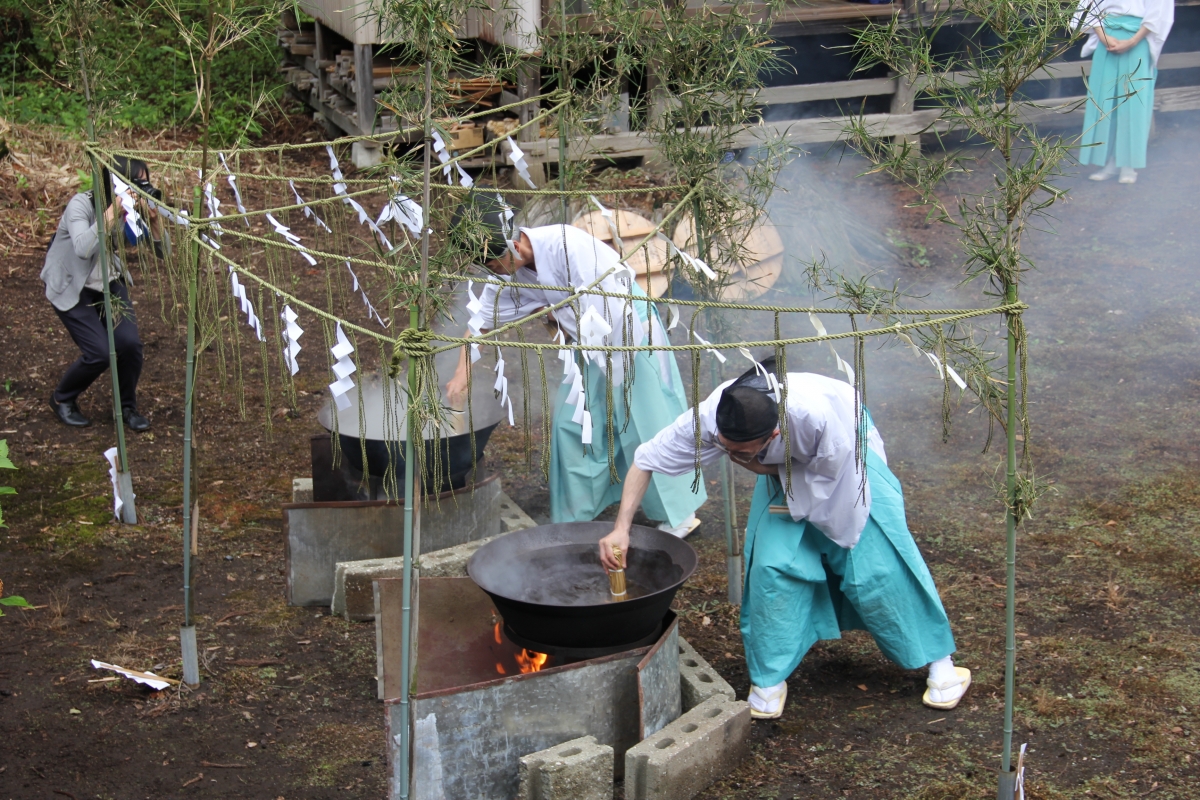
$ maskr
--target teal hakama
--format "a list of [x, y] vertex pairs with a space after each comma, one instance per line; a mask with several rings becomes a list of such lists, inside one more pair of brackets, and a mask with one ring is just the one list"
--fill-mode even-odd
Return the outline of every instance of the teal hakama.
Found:
[[[1153, 109], [1155, 80], [1157, 74], [1148, 40], [1144, 39], [1128, 51], [1118, 54], [1111, 53], [1101, 44], [1093, 53], [1079, 160], [1081, 164], [1105, 165], [1110, 158], [1110, 147], [1117, 167], [1144, 168]], [[1134, 36], [1142, 25], [1142, 18], [1128, 15], [1111, 15], [1104, 18], [1103, 25], [1106, 34], [1121, 41]]]
[[871, 633], [883, 654], [903, 668], [917, 669], [953, 653], [955, 646], [948, 619], [928, 569], [907, 527], [900, 483], [880, 457], [868, 449], [866, 462], [871, 498], [870, 513], [858, 543], [850, 550], [839, 546], [808, 521], [769, 513], [769, 505], [785, 503], [780, 478], [759, 476], [749, 515], [746, 542], [746, 583], [741, 614], [741, 630], [752, 684], [763, 688], [786, 681], [816, 640], [840, 638], [841, 630], [864, 629]]
[[[593, 426], [592, 444], [582, 445], [582, 425], [572, 421], [573, 409], [567, 402], [570, 384], [560, 384], [553, 420], [550, 477], [551, 518], [553, 522], [592, 521], [608, 506], [620, 501], [622, 484], [610, 481], [608, 431], [606, 426], [607, 406], [604, 371], [595, 362], [577, 356]], [[613, 452], [618, 475], [625, 475], [632, 464], [636, 449], [676, 421], [688, 408], [684, 386], [673, 354], [637, 351], [634, 358], [632, 382], [627, 408], [622, 383], [614, 382], [612, 389], [613, 413]], [[692, 492], [693, 474], [676, 476], [654, 474], [642, 505], [648, 518], [677, 526], [690, 518], [707, 497], [702, 481], [698, 492]], [[634, 303], [641, 322], [645, 322], [647, 303]], [[613, 353], [614, 369], [625, 357], [620, 353]], [[656, 312], [651, 306], [655, 319], [654, 330], [661, 331]], [[635, 286], [634, 295], [645, 297], [643, 292]]]

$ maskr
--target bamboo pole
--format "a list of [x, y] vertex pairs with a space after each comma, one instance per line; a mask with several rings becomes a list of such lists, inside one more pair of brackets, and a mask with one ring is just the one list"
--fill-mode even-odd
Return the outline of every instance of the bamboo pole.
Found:
[[[565, 103], [560, 105], [558, 110], [559, 148], [558, 174], [560, 191], [564, 192], [561, 198], [561, 220], [564, 225], [570, 223], [569, 214], [569, 202], [565, 193], [566, 187], [567, 140], [566, 117], [564, 112]], [[566, 0], [560, 0], [559, 8], [560, 16], [560, 32], [559, 89], [563, 92], [567, 91], [566, 83], [568, 74], [567, 67], [565, 42], [566, 32]]]
[[[193, 429], [196, 375], [196, 340], [198, 293], [198, 278], [200, 251], [198, 236], [194, 236], [187, 250], [189, 255], [185, 262], [188, 270], [185, 378], [184, 401], [183, 462], [183, 603], [184, 619], [181, 631], [184, 683], [195, 686], [200, 682], [194, 618], [194, 596], [192, 584], [193, 523], [194, 506], [193, 493]], [[197, 185], [194, 189], [193, 218], [199, 218], [201, 214], [201, 188]]]
[[[122, 502], [119, 521], [129, 524], [138, 524], [125, 438], [114, 329], [113, 308], [110, 286], [108, 258], [109, 254], [110, 236], [106, 226], [105, 214], [107, 210], [104, 201], [107, 195], [103, 172], [95, 153], [89, 149], [89, 156], [93, 173], [93, 206], [96, 219], [96, 231], [98, 242], [98, 259], [101, 275], [105, 323], [109, 353], [109, 368], [111, 381], [113, 413], [117, 442], [117, 490]], [[79, 42], [80, 73], [87, 107], [87, 130], [89, 141], [96, 141], [93, 109], [87, 68], [83, 53], [83, 41]]]
[[[1009, 312], [1006, 316], [1007, 330], [1006, 498], [1006, 578], [1004, 716], [1002, 763], [998, 793], [999, 800], [1012, 800], [1016, 776], [1012, 769], [1013, 710], [1015, 686], [1015, 591], [1017, 504], [1016, 449], [1018, 359], [1018, 337], [1020, 316]], [[1010, 282], [1006, 289], [1006, 302], [1016, 302], [1019, 293], [1016, 284]]]
[[[411, 697], [413, 641], [415, 633], [412, 615], [415, 561], [420, 556], [414, 544], [419, 540], [419, 517], [415, 512], [416, 493], [420, 490], [416, 474], [414, 437], [422, 434], [414, 409], [418, 389], [416, 371], [410, 357], [408, 368], [409, 390], [405, 447], [405, 483], [401, 638], [402, 642], [400, 686], [401, 725], [399, 792], [401, 800], [409, 798], [412, 769], [412, 740]], [[432, 62], [427, 58], [425, 64], [424, 98], [423, 199], [424, 216], [421, 241], [421, 259], [419, 285], [409, 306], [409, 329], [418, 329], [422, 321], [421, 293], [427, 288], [430, 238], [430, 181], [432, 134]]]

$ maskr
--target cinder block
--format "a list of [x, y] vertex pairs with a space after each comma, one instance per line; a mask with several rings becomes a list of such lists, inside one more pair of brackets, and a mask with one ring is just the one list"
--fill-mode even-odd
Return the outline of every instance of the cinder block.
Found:
[[613, 790], [614, 751], [612, 747], [598, 743], [593, 735], [564, 742], [560, 745], [525, 756], [520, 759], [518, 800], [612, 800]]
[[353, 162], [358, 169], [365, 169], [382, 164], [384, 154], [382, 149], [378, 146], [372, 146], [363, 142], [354, 142], [352, 146], [351, 157]]
[[731, 701], [735, 700], [736, 696], [734, 689], [704, 660], [686, 640], [679, 637], [679, 668], [681, 683], [682, 710], [686, 712], [712, 697], [720, 695]]
[[[403, 577], [403, 556], [397, 557], [340, 562], [335, 565], [334, 591], [331, 602], [331, 614], [344, 616], [349, 621], [365, 621], [374, 619], [375, 605], [372, 583], [381, 578]], [[493, 536], [423, 554], [420, 559], [421, 574], [426, 577], [462, 577], [467, 575], [466, 566], [471, 556], [481, 547], [497, 537]], [[499, 497], [502, 529], [504, 533], [536, 526], [535, 522], [527, 515], [502, 491]]]
[[730, 701], [723, 696], [715, 696], [698, 705], [673, 722], [627, 751], [625, 757], [625, 800], [690, 800], [717, 779], [734, 768], [747, 754], [751, 721], [749, 705], [743, 701]]
[[501, 493], [499, 504], [500, 515], [502, 524], [502, 529], [504, 533], [536, 527], [537, 523], [530, 517], [505, 493]]
[[292, 503], [309, 503], [313, 502], [313, 481], [311, 477], [306, 478], [294, 478], [292, 486]]

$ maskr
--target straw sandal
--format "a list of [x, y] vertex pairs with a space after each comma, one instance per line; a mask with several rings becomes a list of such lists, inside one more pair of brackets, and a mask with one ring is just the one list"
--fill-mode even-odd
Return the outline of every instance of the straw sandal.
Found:
[[[760, 711], [755, 708], [753, 703], [750, 704], [750, 711], [752, 719], [776, 719], [781, 716], [786, 702], [787, 694], [787, 686], [785, 681], [781, 687], [769, 692], [754, 686], [751, 687], [751, 698], [760, 700], [767, 709], [775, 708], [775, 711]], [[779, 706], [774, 707], [777, 701]]]
[[[950, 710], [955, 708], [965, 695], [971, 684], [971, 673], [969, 669], [957, 666], [953, 667], [959, 680], [936, 683], [927, 679], [927, 688], [922, 697], [922, 702], [929, 707], [941, 710]], [[962, 685], [962, 693], [952, 701], [936, 702], [931, 697], [932, 690], [944, 691], [952, 688], [957, 685]]]

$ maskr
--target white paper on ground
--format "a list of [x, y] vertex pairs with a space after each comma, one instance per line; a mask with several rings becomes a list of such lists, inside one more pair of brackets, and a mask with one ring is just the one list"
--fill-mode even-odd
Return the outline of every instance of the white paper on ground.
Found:
[[120, 495], [118, 473], [118, 448], [112, 447], [105, 451], [104, 456], [110, 465], [109, 473], [113, 489], [114, 505], [113, 515], [115, 519], [120, 519], [120, 513], [123, 507], [124, 503]]
[[142, 672], [126, 668], [92, 659], [91, 664], [94, 668], [114, 671], [123, 676], [157, 690], [161, 690], [173, 684], [178, 684], [178, 681], [160, 676], [150, 672]]

